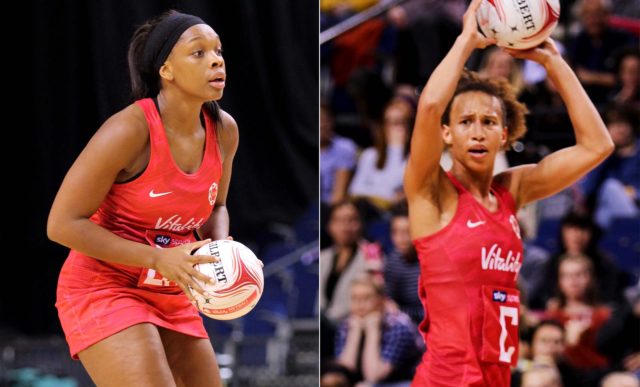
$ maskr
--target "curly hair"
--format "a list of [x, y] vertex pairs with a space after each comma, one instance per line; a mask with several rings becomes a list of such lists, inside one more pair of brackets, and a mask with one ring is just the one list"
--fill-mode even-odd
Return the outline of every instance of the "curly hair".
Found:
[[489, 79], [481, 77], [478, 73], [465, 69], [463, 73], [452, 98], [447, 106], [441, 119], [441, 124], [448, 124], [450, 119], [451, 106], [456, 96], [466, 92], [479, 91], [498, 98], [501, 102], [503, 115], [502, 120], [503, 124], [508, 128], [507, 140], [504, 146], [505, 149], [509, 147], [526, 133], [526, 127], [525, 116], [528, 112], [527, 107], [516, 99], [516, 95], [507, 80], [503, 79]]

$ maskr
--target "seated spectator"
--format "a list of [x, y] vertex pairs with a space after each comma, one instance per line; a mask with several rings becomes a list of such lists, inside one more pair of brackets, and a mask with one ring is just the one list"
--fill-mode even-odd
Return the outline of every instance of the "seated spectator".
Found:
[[355, 143], [351, 140], [335, 134], [334, 129], [334, 118], [330, 109], [327, 105], [321, 105], [320, 128], [320, 144], [321, 148], [320, 161], [321, 200], [323, 204], [331, 205], [344, 200], [346, 197], [347, 188], [357, 161], [357, 149]]
[[637, 48], [628, 48], [618, 54], [617, 67], [616, 76], [617, 74], [617, 87], [610, 95], [610, 100], [620, 104], [628, 104], [636, 109], [640, 109], [640, 50]]
[[582, 180], [581, 185], [589, 207], [594, 208], [594, 217], [599, 226], [606, 230], [614, 217], [634, 217], [640, 214], [639, 206], [640, 200], [640, 148], [638, 144], [638, 112], [631, 108], [615, 104], [606, 111], [604, 119], [615, 146], [615, 152]]
[[583, 255], [566, 255], [561, 257], [558, 272], [557, 298], [550, 300], [548, 309], [545, 314], [546, 318], [557, 320], [563, 324], [566, 333], [565, 342], [566, 346], [564, 354], [569, 364], [579, 369], [599, 369], [606, 368], [609, 364], [608, 359], [597, 350], [595, 341], [597, 333], [604, 323], [610, 318], [611, 312], [609, 308], [598, 303], [595, 277], [592, 261]]
[[524, 372], [544, 366], [553, 368], [559, 373], [563, 385], [568, 386], [584, 386], [588, 384], [586, 376], [569, 364], [564, 357], [565, 343], [565, 335], [564, 326], [558, 322], [553, 320], [543, 320], [534, 328], [531, 337], [531, 355], [529, 361], [518, 365], [518, 370], [514, 372], [513, 379], [516, 383], [521, 377], [519, 373]]
[[400, 310], [408, 315], [416, 325], [420, 323], [424, 316], [424, 308], [418, 296], [418, 283], [420, 272], [420, 266], [417, 255], [410, 236], [407, 205], [404, 201], [391, 209], [391, 238], [394, 249], [388, 255], [384, 267], [384, 277], [387, 294], [398, 306]]
[[340, 325], [336, 338], [336, 355], [337, 363], [345, 367], [351, 371], [357, 381], [365, 381], [369, 383], [387, 383], [411, 380], [422, 352], [421, 339], [415, 326], [403, 312], [392, 312], [385, 311], [385, 302], [384, 289], [369, 276], [361, 275], [353, 280], [350, 291], [350, 312], [348, 318]]
[[379, 270], [381, 266], [381, 257], [372, 256], [368, 244], [362, 237], [362, 221], [357, 207], [351, 201], [343, 201], [336, 204], [329, 209], [327, 228], [333, 243], [331, 247], [322, 250], [320, 254], [320, 306], [321, 310], [329, 320], [335, 324], [347, 316], [349, 309], [349, 288], [353, 278], [369, 270]]
[[605, 103], [608, 95], [616, 83], [613, 65], [613, 55], [619, 48], [631, 45], [637, 45], [637, 40], [627, 32], [610, 28], [608, 24], [608, 18], [611, 10], [609, 1], [603, 0], [582, 0], [580, 7], [580, 16], [583, 30], [570, 40], [568, 46], [568, 53], [578, 77], [593, 101], [597, 104]]
[[600, 301], [605, 303], [614, 302], [620, 300], [623, 283], [620, 272], [616, 265], [611, 259], [597, 248], [598, 230], [588, 216], [570, 212], [562, 221], [560, 228], [560, 252], [552, 256], [545, 266], [542, 280], [530, 296], [530, 308], [535, 309], [545, 309], [549, 299], [553, 296], [558, 283], [558, 268], [560, 258], [565, 255], [584, 255], [590, 260], [597, 274], [597, 287]]
[[640, 383], [637, 376], [629, 372], [612, 372], [606, 376], [603, 380], [601, 384], [602, 387], [640, 387]]
[[378, 210], [386, 210], [404, 198], [402, 192], [403, 177], [409, 148], [410, 133], [415, 113], [414, 107], [405, 98], [393, 98], [384, 111], [383, 124], [376, 132], [374, 137], [375, 147], [368, 148], [363, 151], [358, 162], [354, 178], [349, 188], [350, 196], [363, 199]]

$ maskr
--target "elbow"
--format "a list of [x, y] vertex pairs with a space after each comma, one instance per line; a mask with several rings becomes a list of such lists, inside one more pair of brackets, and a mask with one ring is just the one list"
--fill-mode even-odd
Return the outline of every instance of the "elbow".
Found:
[[603, 147], [603, 153], [605, 158], [609, 157], [610, 155], [614, 153], [615, 149], [615, 146], [611, 138], [609, 136]]
[[419, 110], [425, 113], [429, 116], [440, 116], [443, 114], [444, 110], [441, 103], [436, 100], [429, 97], [426, 97], [420, 101]]
[[420, 98], [418, 106], [418, 110], [425, 113], [429, 116], [440, 116], [443, 114], [446, 107], [446, 102], [444, 105], [442, 101], [435, 97], [430, 93], [423, 93], [423, 94]]
[[614, 151], [615, 147], [613, 142], [609, 136], [596, 143], [591, 144], [585, 147], [592, 156], [594, 160], [601, 162], [608, 158]]
[[614, 144], [610, 137], [607, 137], [606, 140], [599, 144], [593, 149], [596, 154], [597, 154], [600, 161], [601, 162], [608, 158], [613, 152], [614, 152], [615, 148]]
[[65, 235], [69, 233], [66, 232], [70, 223], [65, 219], [58, 216], [51, 212], [47, 221], [47, 226], [46, 230], [48, 239], [54, 242], [64, 245]]
[[54, 242], [59, 242], [60, 238], [60, 228], [58, 222], [56, 218], [50, 214], [47, 222], [47, 226], [46, 230], [48, 239]]

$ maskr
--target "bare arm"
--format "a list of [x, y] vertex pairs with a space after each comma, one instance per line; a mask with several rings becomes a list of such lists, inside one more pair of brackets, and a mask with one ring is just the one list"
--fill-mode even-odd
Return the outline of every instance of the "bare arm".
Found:
[[440, 169], [439, 162], [444, 146], [440, 133], [441, 125], [441, 118], [454, 93], [466, 62], [475, 48], [483, 48], [492, 43], [477, 31], [476, 12], [482, 0], [473, 0], [463, 18], [463, 31], [445, 57], [433, 72], [421, 94], [418, 105], [417, 115], [411, 140], [411, 153], [407, 164], [404, 181], [406, 195], [410, 198], [422, 190], [427, 185], [435, 186]]
[[[192, 281], [191, 275], [205, 281], [209, 279], [192, 268], [194, 263], [214, 261], [213, 257], [191, 256], [190, 251], [205, 243], [198, 242], [169, 249], [159, 249], [122, 238], [89, 220], [101, 204], [120, 172], [127, 169], [144, 150], [148, 142], [148, 132], [142, 111], [136, 106], [130, 106], [107, 120], [88, 143], [68, 172], [56, 196], [48, 218], [47, 233], [50, 239], [72, 249], [101, 260], [138, 267], [152, 268], [158, 270], [166, 277], [182, 286]], [[196, 285], [192, 285], [196, 290], [201, 288]]]
[[219, 143], [223, 160], [223, 169], [222, 176], [219, 183], [214, 209], [211, 215], [207, 221], [198, 232], [200, 236], [216, 240], [225, 239], [229, 234], [229, 216], [226, 203], [232, 172], [232, 164], [238, 147], [239, 139], [239, 135], [237, 123], [228, 113], [221, 111], [221, 115], [222, 125], [220, 125], [217, 133], [219, 137]]
[[522, 206], [533, 201], [546, 197], [558, 192], [574, 183], [604, 160], [613, 152], [614, 146], [606, 127], [595, 107], [582, 87], [575, 74], [559, 54], [552, 40], [548, 40], [540, 46], [534, 49], [526, 51], [520, 51], [507, 50], [512, 56], [533, 60], [543, 65], [547, 71], [548, 75], [556, 86], [561, 97], [566, 105], [573, 126], [576, 139], [576, 145], [559, 150], [546, 157], [537, 164], [521, 166], [505, 171], [506, 176], [498, 177], [507, 179], [510, 190], [516, 199], [517, 206]]

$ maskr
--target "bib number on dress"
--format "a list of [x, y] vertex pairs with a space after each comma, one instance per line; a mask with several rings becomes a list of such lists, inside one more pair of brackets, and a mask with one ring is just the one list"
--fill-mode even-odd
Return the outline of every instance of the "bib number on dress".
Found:
[[484, 314], [482, 336], [482, 348], [481, 359], [486, 362], [509, 364], [513, 366], [517, 365], [519, 344], [518, 339], [519, 309], [520, 302], [519, 297], [519, 291], [513, 289], [486, 285], [482, 287], [482, 293], [484, 309]]

